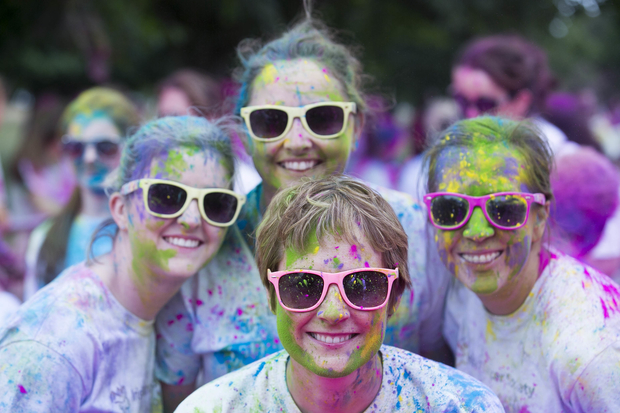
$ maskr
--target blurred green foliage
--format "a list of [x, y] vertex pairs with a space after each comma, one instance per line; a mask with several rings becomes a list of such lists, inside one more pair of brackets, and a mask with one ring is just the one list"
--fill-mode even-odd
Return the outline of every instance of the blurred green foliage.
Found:
[[[302, 9], [302, 0], [0, 0], [0, 71], [13, 87], [24, 87], [36, 93], [45, 90], [71, 93], [94, 84], [109, 82], [148, 92], [158, 80], [178, 67], [188, 66], [199, 68], [221, 77], [229, 76], [236, 63], [234, 47], [245, 37], [273, 37], [299, 16]], [[384, 92], [393, 92], [397, 99], [418, 103], [429, 94], [445, 93], [455, 52], [470, 38], [501, 32], [517, 32], [538, 43], [548, 51], [552, 67], [565, 87], [575, 89], [591, 86], [605, 98], [615, 93], [620, 71], [620, 0], [316, 0], [315, 9], [328, 25], [339, 30], [344, 41], [362, 46], [365, 68]]]

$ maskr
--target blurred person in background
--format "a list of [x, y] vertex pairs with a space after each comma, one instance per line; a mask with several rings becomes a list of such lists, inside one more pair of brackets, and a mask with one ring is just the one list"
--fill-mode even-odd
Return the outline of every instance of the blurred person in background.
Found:
[[581, 147], [574, 152], [556, 157], [556, 167], [551, 175], [551, 183], [556, 203], [551, 207], [552, 245], [564, 252], [590, 265], [618, 281], [620, 265], [620, 232], [614, 220], [618, 213], [620, 182], [620, 174], [616, 166], [603, 155], [588, 147]]
[[[224, 92], [221, 84], [210, 76], [193, 69], [185, 68], [176, 71], [161, 81], [157, 87], [157, 113], [159, 117], [185, 115], [202, 116], [210, 119], [219, 114], [223, 114], [227, 111]], [[233, 136], [232, 141], [238, 163], [234, 186], [235, 190], [239, 192], [247, 193], [260, 183], [261, 179], [243, 145], [241, 141], [237, 136]]]
[[[118, 166], [123, 141], [133, 127], [137, 127], [139, 120], [138, 112], [132, 103], [117, 90], [99, 87], [95, 87], [82, 93], [68, 105], [63, 114], [58, 128], [65, 154], [72, 158], [77, 175], [77, 186], [69, 201], [60, 214], [37, 227], [31, 235], [26, 255], [26, 273], [24, 291], [24, 299], [28, 299], [39, 289], [50, 282], [66, 268], [84, 260], [91, 235], [100, 224], [111, 216], [103, 186], [104, 179], [108, 173]], [[110, 251], [112, 246], [110, 238], [99, 238], [93, 246], [94, 257]]]
[[63, 97], [52, 93], [44, 93], [37, 98], [20, 147], [14, 157], [14, 163], [11, 169], [16, 183], [24, 186], [27, 192], [28, 202], [44, 217], [54, 216], [58, 214], [70, 199], [76, 184], [76, 179], [72, 160], [62, 153], [61, 135], [58, 126], [67, 102]]
[[427, 177], [423, 169], [423, 163], [425, 149], [435, 144], [441, 131], [445, 129], [460, 118], [460, 109], [453, 99], [446, 97], [435, 97], [428, 100], [423, 109], [416, 119], [414, 132], [417, 139], [422, 139], [421, 150], [404, 164], [400, 172], [397, 189], [410, 195], [416, 199], [421, 200], [425, 192], [426, 181]]
[[[23, 269], [17, 256], [5, 241], [4, 236], [5, 231], [8, 226], [9, 214], [7, 205], [6, 190], [3, 171], [1, 162], [0, 165], [0, 327], [4, 322], [19, 307], [20, 303], [19, 299], [10, 291], [14, 291], [13, 285], [17, 280], [21, 281], [23, 274]], [[2, 78], [0, 76], [0, 128], [2, 123], [6, 106], [6, 92]]]
[[541, 116], [547, 96], [556, 83], [548, 65], [546, 53], [536, 45], [517, 35], [496, 35], [477, 39], [469, 43], [459, 54], [452, 68], [452, 82], [451, 87], [454, 98], [460, 107], [464, 118], [473, 118], [483, 114], [497, 115], [518, 120], [529, 117], [545, 136], [554, 154], [562, 150], [567, 138], [562, 131]]
[[602, 147], [596, 139], [590, 127], [590, 120], [593, 115], [594, 109], [592, 108], [577, 95], [565, 92], [554, 92], [549, 95], [546, 100], [543, 114], [546, 119], [561, 130], [566, 136], [568, 140], [582, 146], [587, 146], [591, 147], [600, 153], [603, 153]]
[[[354, 176], [358, 177], [367, 182], [387, 188], [394, 189], [396, 185], [400, 168], [403, 162], [409, 155], [411, 151], [408, 130], [411, 124], [404, 124], [401, 120], [407, 117], [400, 112], [408, 109], [413, 111], [412, 107], [398, 106], [390, 111], [388, 103], [382, 96], [370, 96], [368, 100], [369, 112], [364, 130], [357, 143], [355, 149], [352, 153], [350, 162], [345, 172]], [[413, 119], [413, 112], [408, 117]]]

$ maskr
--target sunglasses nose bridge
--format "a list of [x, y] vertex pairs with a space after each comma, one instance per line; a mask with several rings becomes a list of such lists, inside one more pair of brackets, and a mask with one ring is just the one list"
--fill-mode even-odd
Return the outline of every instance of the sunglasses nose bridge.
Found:
[[98, 156], [95, 145], [91, 143], [84, 143], [83, 155], [83, 161], [86, 163], [92, 163], [96, 160]]

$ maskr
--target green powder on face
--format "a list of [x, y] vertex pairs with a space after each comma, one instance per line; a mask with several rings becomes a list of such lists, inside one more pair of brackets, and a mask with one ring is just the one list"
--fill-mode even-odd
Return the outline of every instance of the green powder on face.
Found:
[[492, 274], [486, 275], [479, 275], [471, 286], [471, 290], [475, 293], [484, 295], [493, 293], [497, 291], [498, 287], [498, 275]]
[[319, 242], [315, 231], [311, 231], [310, 235], [306, 243], [306, 251], [298, 251], [291, 247], [286, 248], [285, 252], [286, 260], [286, 269], [298, 269], [292, 267], [295, 263], [305, 258], [309, 262], [304, 262], [305, 267], [298, 267], [305, 269], [310, 269], [313, 263], [309, 260], [307, 256], [317, 254], [320, 248]]
[[168, 261], [175, 256], [177, 252], [173, 249], [168, 249], [162, 250], [158, 249], [154, 241], [150, 240], [144, 240], [139, 238], [137, 234], [130, 232], [132, 251], [133, 254], [132, 267], [138, 288], [145, 285], [146, 281], [145, 277], [151, 276], [154, 268], [159, 268], [165, 271], [169, 271]]

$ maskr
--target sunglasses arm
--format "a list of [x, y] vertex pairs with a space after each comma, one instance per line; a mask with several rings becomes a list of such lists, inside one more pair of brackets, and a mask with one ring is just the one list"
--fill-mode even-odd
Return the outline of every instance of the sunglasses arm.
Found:
[[127, 183], [122, 186], [120, 190], [120, 194], [123, 195], [127, 195], [133, 192], [134, 192], [140, 188], [140, 180], [135, 180]]

